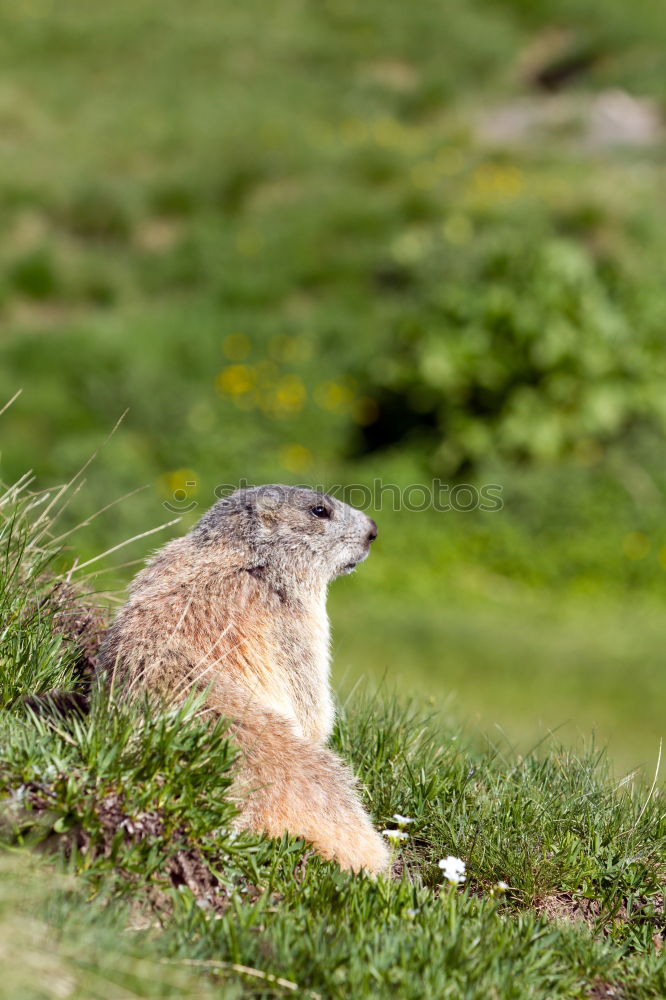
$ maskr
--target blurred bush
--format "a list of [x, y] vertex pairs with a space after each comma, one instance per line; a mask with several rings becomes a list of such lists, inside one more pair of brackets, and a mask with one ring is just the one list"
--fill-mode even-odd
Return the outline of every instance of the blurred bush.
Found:
[[494, 230], [473, 249], [459, 256], [434, 248], [418, 310], [404, 312], [395, 323], [386, 354], [370, 362], [360, 375], [365, 391], [377, 401], [376, 419], [361, 432], [361, 451], [370, 451], [398, 443], [425, 443], [435, 469], [453, 473], [490, 456], [530, 460], [553, 459], [573, 451], [582, 457], [619, 438], [638, 423], [664, 427], [666, 412], [662, 334], [666, 313], [659, 283], [652, 274], [624, 266], [616, 256], [597, 254], [583, 242], [551, 232], [543, 238], [538, 226]]

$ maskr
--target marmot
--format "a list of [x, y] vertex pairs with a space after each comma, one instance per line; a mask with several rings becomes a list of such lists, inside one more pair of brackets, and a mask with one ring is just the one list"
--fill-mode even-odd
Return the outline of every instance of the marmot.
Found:
[[216, 503], [185, 536], [167, 543], [135, 578], [128, 599], [108, 631], [99, 654], [102, 670], [130, 691], [145, 690], [181, 701], [192, 688], [207, 689], [207, 706], [230, 720], [232, 734], [241, 751], [233, 791], [239, 809], [238, 826], [277, 837], [287, 832], [309, 841], [323, 857], [334, 860], [343, 868], [377, 873], [389, 870], [389, 853], [359, 801], [352, 773], [326, 746], [335, 718], [329, 678], [329, 626], [325, 599], [330, 580], [349, 572], [366, 557], [377, 534], [376, 523], [363, 513], [328, 495], [307, 489], [275, 485], [241, 489]]

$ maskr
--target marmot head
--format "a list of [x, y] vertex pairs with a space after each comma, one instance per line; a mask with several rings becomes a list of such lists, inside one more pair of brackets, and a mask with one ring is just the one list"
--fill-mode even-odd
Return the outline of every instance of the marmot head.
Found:
[[256, 560], [256, 565], [268, 567], [280, 575], [329, 580], [351, 571], [367, 557], [372, 542], [378, 536], [375, 521], [362, 512], [326, 494], [310, 489], [274, 484], [239, 490], [219, 501], [206, 513], [192, 530], [194, 543], [207, 546], [218, 544], [235, 545]]

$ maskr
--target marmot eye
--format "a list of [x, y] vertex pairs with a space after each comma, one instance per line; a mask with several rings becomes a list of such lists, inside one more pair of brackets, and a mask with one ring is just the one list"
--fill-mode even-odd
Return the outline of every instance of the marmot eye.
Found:
[[316, 517], [324, 519], [326, 518], [330, 518], [331, 514], [330, 510], [326, 507], [322, 505], [317, 505], [312, 507], [310, 512]]

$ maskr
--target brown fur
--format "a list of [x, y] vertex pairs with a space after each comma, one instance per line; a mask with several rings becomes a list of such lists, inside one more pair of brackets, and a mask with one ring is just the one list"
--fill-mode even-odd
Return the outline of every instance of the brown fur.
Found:
[[366, 515], [330, 497], [307, 490], [274, 485], [240, 491], [214, 505], [189, 534], [166, 545], [135, 579], [128, 601], [109, 630], [99, 657], [104, 670], [118, 679], [127, 691], [147, 690], [179, 702], [194, 688], [207, 690], [207, 706], [229, 720], [242, 754], [234, 789], [239, 808], [239, 826], [278, 837], [286, 831], [310, 841], [323, 857], [337, 861], [341, 867], [375, 873], [388, 869], [388, 852], [359, 801], [352, 774], [325, 745], [332, 729], [334, 713], [329, 681], [329, 631], [325, 596], [329, 581], [355, 567], [367, 554], [377, 528]]

